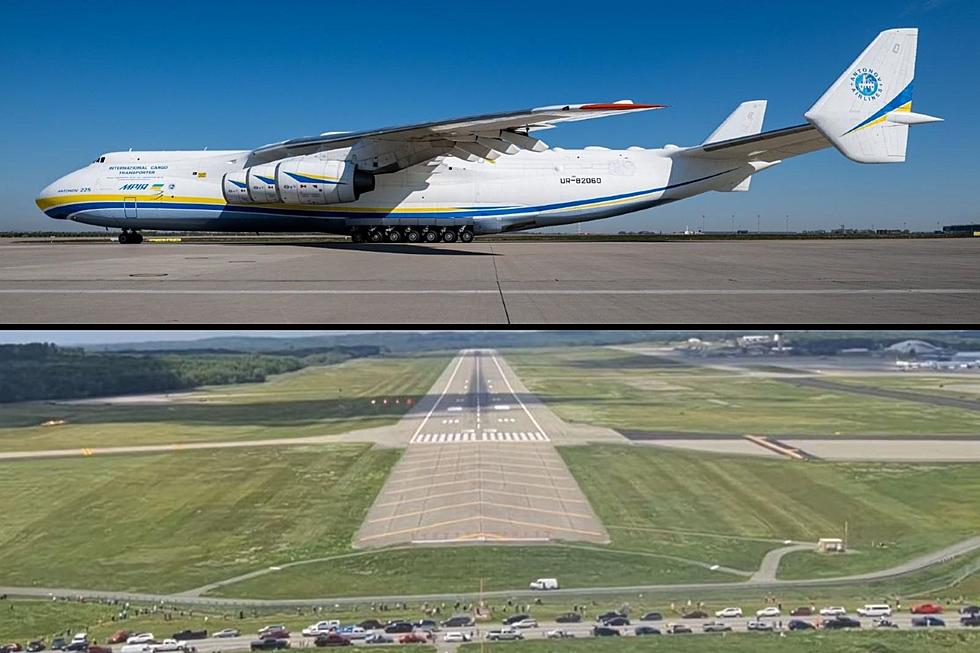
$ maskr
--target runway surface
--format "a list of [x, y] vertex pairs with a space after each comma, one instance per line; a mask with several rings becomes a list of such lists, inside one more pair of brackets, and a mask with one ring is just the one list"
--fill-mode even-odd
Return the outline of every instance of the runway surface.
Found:
[[1, 242], [0, 247], [0, 324], [66, 323], [87, 324], [323, 323], [402, 324], [441, 322], [481, 324], [672, 323], [970, 323], [980, 321], [980, 288], [977, 284], [980, 239], [907, 240], [777, 241], [717, 241], [657, 243], [477, 242], [469, 245], [237, 244], [153, 244], [135, 245]]
[[463, 351], [451, 365], [452, 370], [436, 400], [410, 436], [405, 454], [395, 466], [355, 537], [357, 547], [374, 547], [398, 544], [441, 544], [455, 542], [541, 542], [553, 540], [571, 540], [607, 543], [609, 538], [545, 430], [510, 381], [513, 374], [495, 351]]

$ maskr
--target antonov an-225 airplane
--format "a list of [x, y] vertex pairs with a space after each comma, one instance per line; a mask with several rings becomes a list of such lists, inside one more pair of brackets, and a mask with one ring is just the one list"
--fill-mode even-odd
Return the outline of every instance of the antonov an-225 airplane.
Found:
[[536, 134], [560, 123], [664, 108], [630, 101], [560, 105], [352, 133], [327, 133], [242, 151], [134, 151], [109, 153], [44, 188], [36, 202], [49, 217], [120, 229], [119, 243], [141, 243], [139, 230], [308, 231], [350, 235], [355, 242], [473, 241], [474, 236], [594, 220], [650, 208], [710, 191], [747, 191], [754, 174], [794, 156], [833, 146], [851, 160], [863, 163], [904, 162], [909, 125], [941, 120], [911, 111], [917, 28], [883, 31], [805, 114], [805, 124], [762, 133], [766, 100], [743, 102], [702, 144], [688, 148], [670, 145], [657, 149], [588, 147], [582, 150], [550, 149]]

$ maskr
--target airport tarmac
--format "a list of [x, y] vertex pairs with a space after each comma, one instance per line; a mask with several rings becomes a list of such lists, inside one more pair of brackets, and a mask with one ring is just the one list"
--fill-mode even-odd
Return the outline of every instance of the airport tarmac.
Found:
[[90, 324], [327, 323], [392, 324], [427, 323], [522, 324], [641, 323], [974, 323], [980, 320], [980, 288], [976, 283], [980, 239], [627, 242], [484, 242], [430, 245], [355, 245], [347, 243], [193, 244], [26, 243], [13, 240], [0, 241], [0, 324], [56, 323]]
[[450, 364], [451, 371], [436, 399], [413, 432], [409, 432], [407, 448], [372, 505], [354, 540], [357, 547], [376, 547], [397, 544], [437, 544], [467, 542], [544, 542], [552, 540], [571, 540], [607, 543], [610, 539], [560, 455], [555, 450], [550, 432], [543, 427], [510, 380], [512, 373], [493, 351], [473, 350], [463, 352]]

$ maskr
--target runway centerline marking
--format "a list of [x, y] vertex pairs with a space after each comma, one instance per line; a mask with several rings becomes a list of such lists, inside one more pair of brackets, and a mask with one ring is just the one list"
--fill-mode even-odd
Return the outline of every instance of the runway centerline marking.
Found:
[[949, 295], [979, 295], [980, 288], [912, 288], [848, 289], [844, 288], [822, 289], [738, 289], [734, 288], [716, 289], [525, 289], [519, 288], [496, 290], [464, 289], [393, 289], [389, 290], [367, 289], [360, 290], [344, 289], [140, 289], [94, 289], [6, 288], [0, 290], [0, 294], [101, 295], [141, 294], [146, 295], [388, 295], [501, 295], [570, 295], [650, 295], [654, 296], [717, 295], [727, 296], [750, 295], [912, 295], [926, 294]]

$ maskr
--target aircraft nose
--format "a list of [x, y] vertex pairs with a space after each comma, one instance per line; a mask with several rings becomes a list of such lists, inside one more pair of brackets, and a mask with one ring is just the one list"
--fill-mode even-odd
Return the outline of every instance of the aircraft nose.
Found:
[[65, 176], [46, 186], [40, 191], [35, 199], [36, 206], [51, 218], [60, 218], [65, 216], [58, 214], [59, 196], [59, 190], [65, 187]]

